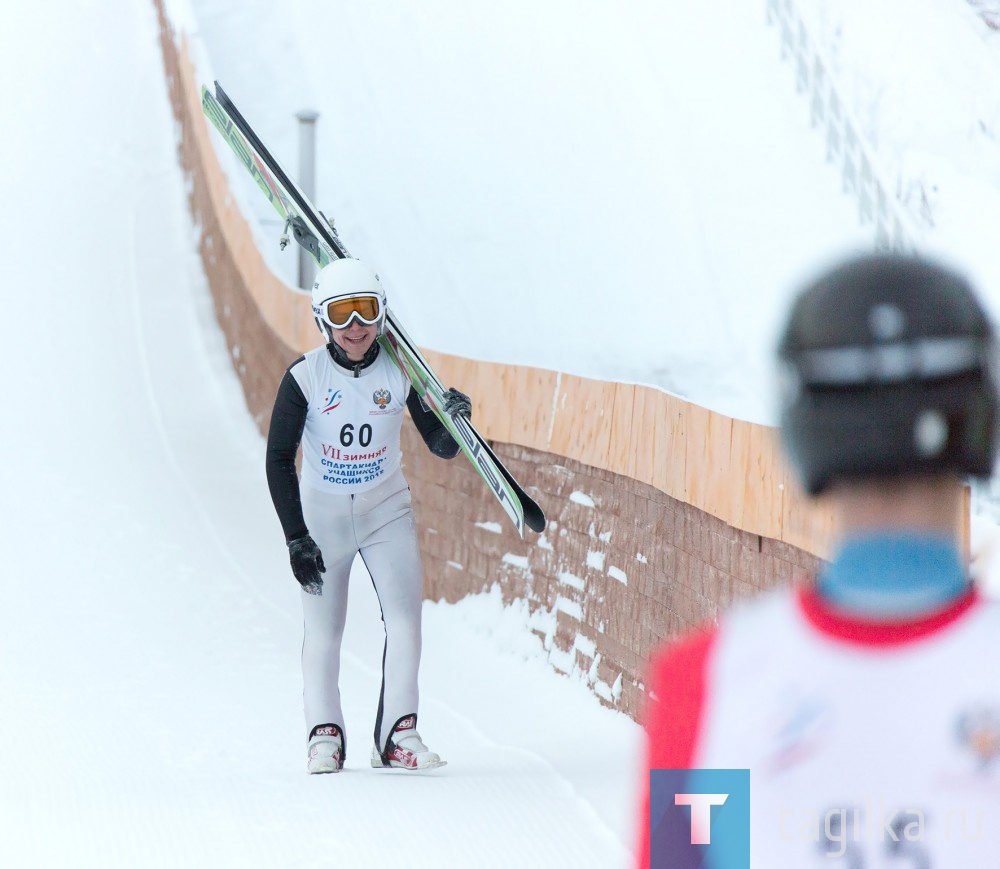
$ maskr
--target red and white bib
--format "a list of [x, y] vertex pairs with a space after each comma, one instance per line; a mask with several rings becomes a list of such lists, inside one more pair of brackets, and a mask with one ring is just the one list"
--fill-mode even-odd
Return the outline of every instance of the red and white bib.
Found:
[[672, 648], [653, 664], [648, 722], [651, 768], [750, 768], [752, 866], [764, 869], [943, 867], [997, 869], [1000, 860], [1000, 606], [971, 594], [944, 613], [921, 621], [885, 626], [845, 619], [830, 612], [809, 587], [774, 594], [726, 614], [718, 627]]

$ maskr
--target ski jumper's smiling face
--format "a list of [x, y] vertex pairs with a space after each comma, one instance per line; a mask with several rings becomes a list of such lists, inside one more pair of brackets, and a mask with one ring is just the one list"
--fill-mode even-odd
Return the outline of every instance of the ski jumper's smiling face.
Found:
[[345, 353], [350, 361], [355, 362], [361, 361], [377, 337], [377, 325], [363, 325], [354, 318], [346, 328], [336, 329], [332, 331], [333, 340]]

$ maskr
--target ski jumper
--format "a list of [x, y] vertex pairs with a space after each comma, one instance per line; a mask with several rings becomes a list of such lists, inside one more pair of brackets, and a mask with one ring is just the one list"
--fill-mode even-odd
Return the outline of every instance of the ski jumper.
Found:
[[[279, 387], [268, 437], [267, 470], [269, 488], [287, 540], [309, 533], [321, 550], [326, 567], [321, 596], [301, 592], [304, 620], [302, 663], [306, 731], [329, 722], [345, 728], [339, 687], [340, 653], [346, 618], [349, 576], [354, 557], [360, 553], [377, 593], [385, 629], [382, 687], [375, 725], [375, 742], [383, 748], [396, 721], [418, 711], [417, 679], [421, 648], [422, 567], [409, 489], [401, 469], [400, 433], [405, 405], [425, 441], [435, 454], [450, 459], [459, 447], [432, 413], [424, 409], [404, 374], [376, 343], [361, 363], [350, 363], [333, 343], [308, 352], [289, 367]], [[302, 454], [301, 481], [295, 476], [295, 454], [301, 440]]]
[[[1000, 686], [994, 652], [1000, 643], [1000, 607], [969, 590], [932, 615], [882, 623], [841, 616], [809, 585], [777, 592], [725, 613], [719, 624], [669, 647], [651, 663], [647, 761], [649, 769], [750, 769], [751, 866], [763, 869], [806, 869], [825, 866], [863, 869], [893, 866], [977, 869], [1000, 866]], [[649, 810], [647, 778], [638, 865], [649, 866]]]

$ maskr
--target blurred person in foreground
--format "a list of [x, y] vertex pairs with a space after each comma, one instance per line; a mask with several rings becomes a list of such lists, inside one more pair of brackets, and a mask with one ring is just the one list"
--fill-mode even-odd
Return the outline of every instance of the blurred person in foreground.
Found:
[[[968, 576], [961, 547], [964, 478], [991, 475], [997, 447], [998, 389], [993, 328], [967, 281], [949, 269], [925, 259], [889, 254], [854, 257], [819, 276], [795, 299], [779, 345], [782, 443], [808, 495], [825, 495], [835, 511], [838, 531], [832, 557], [816, 577], [732, 609], [711, 626], [663, 649], [651, 662], [646, 729], [648, 769], [750, 769], [750, 862], [709, 859], [705, 866], [804, 869], [815, 866], [997, 869], [1000, 860], [1000, 606], [981, 598]], [[638, 864], [650, 866], [649, 777], [647, 773]], [[670, 841], [659, 827], [652, 834], [655, 867], [689, 865], [662, 859]]]
[[[386, 637], [382, 665], [382, 682], [375, 723], [371, 766], [413, 771], [442, 767], [446, 762], [424, 744], [417, 730], [418, 672], [422, 643], [423, 573], [409, 488], [401, 467], [400, 433], [405, 407], [430, 451], [445, 460], [456, 456], [460, 448], [439, 419], [426, 408], [401, 369], [379, 343], [387, 313], [386, 297], [377, 273], [356, 259], [337, 259], [318, 273], [312, 292], [312, 310], [317, 325], [327, 342], [294, 361], [279, 384], [268, 433], [266, 469], [270, 493], [284, 533], [293, 574], [300, 585], [304, 620], [302, 660], [308, 773], [337, 773], [346, 759], [346, 731], [339, 684], [341, 645], [345, 629], [350, 572], [357, 555], [361, 556], [377, 594]], [[471, 417], [471, 399], [451, 388], [444, 410], [451, 415]], [[302, 444], [302, 479], [296, 474], [295, 457]]]

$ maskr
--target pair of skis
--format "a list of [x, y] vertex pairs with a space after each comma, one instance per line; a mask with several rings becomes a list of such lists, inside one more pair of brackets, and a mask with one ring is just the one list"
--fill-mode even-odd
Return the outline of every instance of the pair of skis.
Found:
[[[288, 240], [288, 233], [313, 256], [319, 267], [350, 255], [330, 220], [310, 202], [271, 154], [219, 84], [215, 82], [214, 96], [206, 87], [202, 87], [202, 106], [204, 113], [221, 134], [285, 223], [280, 243], [283, 250]], [[446, 389], [391, 311], [387, 310], [385, 326], [379, 341], [406, 375], [424, 403], [441, 421], [488, 486], [523, 538], [525, 526], [537, 533], [545, 529], [545, 517], [537, 503], [529, 497], [467, 418], [450, 416], [443, 411]]]

